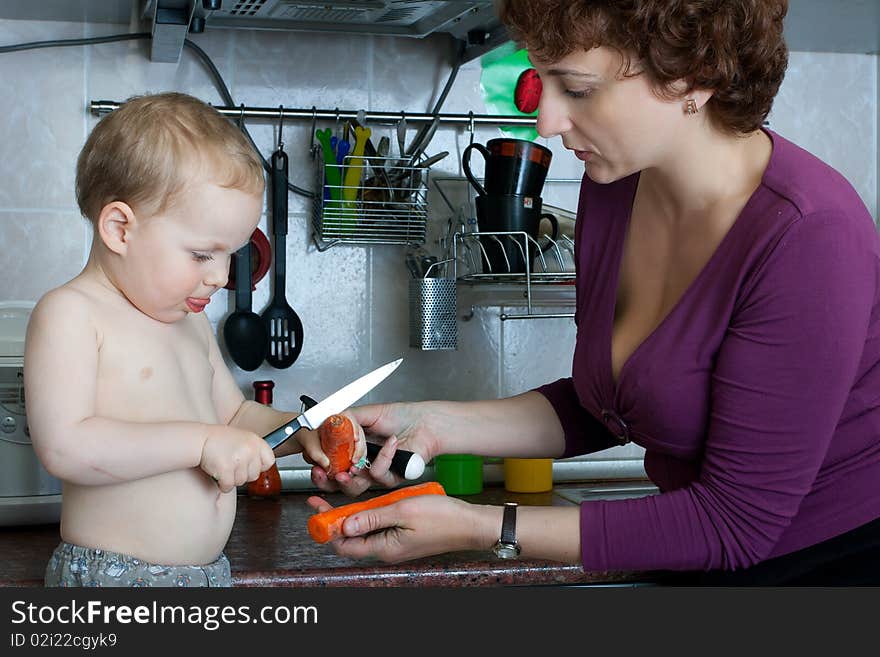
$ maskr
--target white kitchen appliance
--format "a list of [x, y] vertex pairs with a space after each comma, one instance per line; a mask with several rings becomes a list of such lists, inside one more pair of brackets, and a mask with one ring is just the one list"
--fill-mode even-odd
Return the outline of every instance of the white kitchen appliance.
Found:
[[25, 333], [33, 303], [21, 301], [0, 302], [0, 526], [56, 523], [60, 520], [61, 498], [61, 482], [49, 474], [38, 460], [30, 441], [25, 409], [24, 379], [23, 370]]

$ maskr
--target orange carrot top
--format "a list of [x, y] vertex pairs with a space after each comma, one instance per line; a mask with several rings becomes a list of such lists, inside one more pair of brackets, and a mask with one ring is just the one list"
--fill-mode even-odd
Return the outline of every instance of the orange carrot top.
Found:
[[345, 415], [330, 415], [319, 427], [320, 446], [331, 462], [327, 468], [328, 476], [332, 477], [337, 473], [346, 472], [351, 468], [355, 445], [355, 435], [354, 428], [350, 420]]

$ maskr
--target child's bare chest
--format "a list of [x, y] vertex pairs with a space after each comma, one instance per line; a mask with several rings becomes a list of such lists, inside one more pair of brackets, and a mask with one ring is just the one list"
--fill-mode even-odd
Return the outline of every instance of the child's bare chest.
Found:
[[100, 415], [124, 417], [129, 420], [149, 422], [166, 421], [188, 421], [217, 422], [212, 396], [213, 370], [209, 360], [209, 346], [197, 327], [186, 320], [173, 324], [164, 324], [145, 318], [118, 317], [105, 320], [97, 365], [96, 411]]

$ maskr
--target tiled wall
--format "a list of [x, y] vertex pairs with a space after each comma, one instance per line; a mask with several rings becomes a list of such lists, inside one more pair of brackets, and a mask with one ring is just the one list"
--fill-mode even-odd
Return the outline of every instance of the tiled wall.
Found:
[[[250, 396], [252, 380], [270, 378], [276, 381], [275, 400], [278, 407], [297, 407], [300, 393], [320, 398], [365, 371], [403, 354], [405, 363], [368, 400], [475, 399], [515, 394], [569, 373], [575, 326], [570, 319], [499, 321], [499, 313], [512, 310], [461, 292], [461, 311], [472, 318], [460, 321], [459, 349], [454, 352], [419, 352], [408, 348], [407, 274], [401, 246], [337, 247], [319, 253], [311, 241], [309, 200], [291, 194], [287, 261], [288, 299], [305, 326], [304, 350], [294, 366], [284, 371], [265, 366], [250, 374], [231, 366], [246, 395]], [[122, 100], [135, 93], [182, 90], [214, 103], [223, 103], [205, 70], [186, 50], [179, 64], [151, 63], [146, 41], [85, 47], [57, 48], [0, 55], [0, 84], [4, 113], [0, 128], [0, 263], [4, 283], [0, 288], [0, 299], [36, 300], [42, 293], [77, 274], [85, 262], [91, 237], [74, 201], [74, 163], [79, 149], [96, 120], [86, 110], [89, 100]], [[442, 36], [421, 41], [344, 35], [210, 30], [190, 37], [210, 54], [237, 102], [255, 106], [287, 106], [423, 112], [432, 106], [448, 75], [448, 44]], [[772, 127], [838, 167], [854, 184], [875, 217], [877, 210], [877, 57], [871, 56], [793, 53], [789, 72], [771, 118]], [[0, 20], [0, 44], [103, 35], [128, 31], [126, 26]], [[314, 164], [309, 155], [309, 122], [286, 123], [283, 136], [290, 158], [293, 183], [311, 189]], [[455, 113], [486, 112], [481, 100], [479, 61], [464, 66], [442, 110]], [[431, 173], [435, 176], [460, 176], [460, 155], [471, 138], [466, 130], [439, 129], [427, 153], [447, 150], [452, 154]], [[579, 179], [580, 164], [555, 142], [551, 178]], [[576, 184], [550, 184], [545, 195], [556, 205], [574, 208]], [[276, 132], [270, 123], [253, 122], [248, 126], [265, 156], [271, 151]], [[431, 194], [431, 235], [441, 232], [449, 213], [435, 192]], [[225, 291], [207, 312], [218, 328], [235, 302]], [[259, 313], [271, 297], [270, 276], [257, 285], [253, 305]], [[638, 458], [638, 447], [604, 453], [599, 458]], [[499, 134], [497, 128], [479, 128], [474, 138], [481, 142]], [[392, 129], [374, 125], [374, 130], [396, 142]]]

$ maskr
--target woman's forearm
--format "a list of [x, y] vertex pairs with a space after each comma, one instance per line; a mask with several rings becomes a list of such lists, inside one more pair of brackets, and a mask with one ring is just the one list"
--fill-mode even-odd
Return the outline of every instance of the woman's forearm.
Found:
[[[581, 563], [580, 536], [580, 507], [529, 507], [519, 506], [517, 510], [516, 529], [516, 538], [522, 550], [521, 557], [537, 559], [547, 559], [568, 563]], [[475, 505], [472, 507], [475, 517], [474, 523], [475, 531], [473, 549], [481, 551], [489, 552], [500, 537], [501, 533], [503, 510], [502, 506]]]
[[486, 456], [535, 458], [540, 457], [559, 457], [565, 450], [565, 441], [562, 426], [552, 406], [546, 398], [538, 392], [531, 391], [517, 396], [498, 400], [467, 402], [424, 402], [423, 420], [428, 430], [437, 437], [442, 453], [468, 453]]

